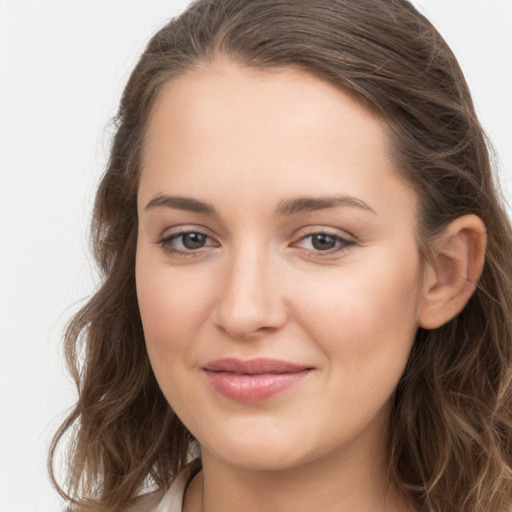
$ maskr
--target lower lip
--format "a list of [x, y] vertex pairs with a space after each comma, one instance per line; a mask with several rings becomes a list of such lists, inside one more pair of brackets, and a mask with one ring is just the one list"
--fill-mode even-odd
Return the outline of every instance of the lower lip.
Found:
[[276, 374], [271, 373], [250, 375], [246, 374], [237, 374], [228, 372], [204, 370], [211, 385], [216, 392], [228, 399], [239, 402], [251, 403], [258, 402], [268, 399], [285, 391], [302, 381], [311, 370], [306, 370], [295, 372]]

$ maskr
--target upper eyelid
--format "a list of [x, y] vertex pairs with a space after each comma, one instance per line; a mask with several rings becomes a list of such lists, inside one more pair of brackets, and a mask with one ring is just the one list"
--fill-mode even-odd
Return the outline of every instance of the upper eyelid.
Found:
[[[182, 234], [193, 233], [199, 233], [203, 235], [207, 236], [211, 238], [215, 238], [211, 230], [203, 226], [195, 225], [179, 225], [177, 226], [172, 226], [168, 227], [162, 231], [160, 238], [165, 239], [170, 238], [174, 236], [178, 236]], [[168, 231], [173, 230], [170, 232]]]
[[326, 226], [317, 225], [319, 226], [307, 226], [300, 229], [296, 231], [295, 237], [300, 239], [317, 234], [326, 234], [338, 237], [352, 241], [356, 241], [357, 237], [350, 232], [344, 229]]
[[157, 242], [162, 245], [178, 239], [183, 236], [192, 233], [197, 233], [206, 237], [209, 241], [214, 243], [218, 243], [216, 239], [208, 234], [201, 231], [195, 230], [187, 230], [183, 231], [179, 231], [166, 236], [162, 236]]
[[[295, 231], [291, 238], [294, 239], [300, 239], [317, 234], [327, 234], [343, 238], [358, 239], [353, 234], [343, 229], [325, 226], [305, 226]], [[212, 238], [220, 238], [212, 230], [204, 226], [198, 225], [178, 225], [165, 228], [159, 238], [162, 239], [183, 234], [196, 232]], [[170, 233], [166, 233], [170, 230], [174, 230]]]

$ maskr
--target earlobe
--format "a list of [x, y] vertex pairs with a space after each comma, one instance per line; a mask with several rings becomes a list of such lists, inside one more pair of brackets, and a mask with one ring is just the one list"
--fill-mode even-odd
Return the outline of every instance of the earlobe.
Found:
[[419, 316], [419, 326], [425, 329], [435, 329], [449, 321], [462, 311], [476, 289], [476, 284], [483, 272], [487, 240], [486, 229], [482, 220], [474, 215], [465, 215], [451, 222], [434, 242], [432, 249], [432, 259], [427, 265], [425, 276], [425, 286]]

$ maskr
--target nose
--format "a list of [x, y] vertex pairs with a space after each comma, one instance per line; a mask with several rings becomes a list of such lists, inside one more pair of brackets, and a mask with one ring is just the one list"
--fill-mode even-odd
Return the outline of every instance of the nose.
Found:
[[229, 262], [225, 262], [225, 269], [221, 276], [220, 295], [214, 311], [214, 321], [219, 328], [234, 338], [241, 339], [247, 339], [277, 330], [286, 323], [288, 314], [277, 274], [277, 269], [270, 256], [263, 251], [247, 247], [234, 254]]

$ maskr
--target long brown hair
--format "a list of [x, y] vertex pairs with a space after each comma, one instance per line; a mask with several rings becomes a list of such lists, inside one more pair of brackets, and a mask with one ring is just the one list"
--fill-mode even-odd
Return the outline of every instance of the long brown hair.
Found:
[[390, 422], [390, 476], [420, 512], [504, 512], [512, 501], [512, 233], [493, 180], [486, 138], [476, 116], [468, 88], [454, 55], [429, 21], [404, 0], [199, 0], [158, 32], [150, 42], [132, 74], [122, 97], [109, 164], [97, 193], [92, 228], [94, 251], [104, 281], [98, 291], [70, 323], [64, 340], [67, 360], [80, 394], [74, 409], [56, 434], [50, 452], [50, 469], [60, 440], [69, 438], [69, 480], [66, 492], [56, 484], [73, 511], [122, 511], [147, 483], [165, 490], [183, 466], [195, 441], [163, 397], [152, 372], [146, 352], [135, 290], [134, 269], [137, 226], [136, 195], [145, 127], [149, 112], [164, 84], [198, 64], [222, 55], [253, 68], [296, 66], [343, 89], [381, 116], [390, 129], [397, 170], [414, 186], [420, 202], [418, 243], [426, 257], [430, 241], [452, 220], [470, 212], [482, 218], [488, 230], [488, 247], [483, 275], [468, 305], [457, 317], [437, 330], [419, 330], [404, 375], [395, 393]]

